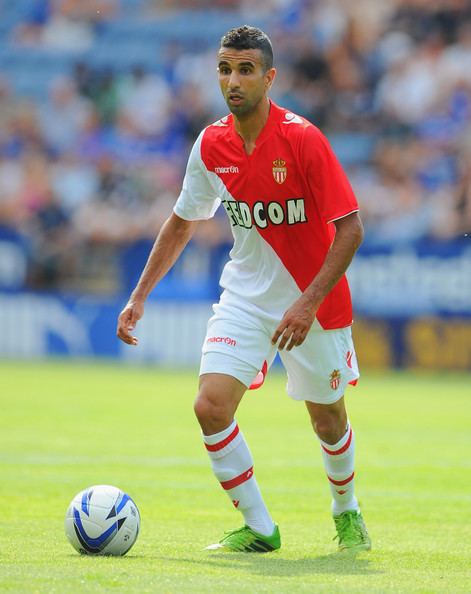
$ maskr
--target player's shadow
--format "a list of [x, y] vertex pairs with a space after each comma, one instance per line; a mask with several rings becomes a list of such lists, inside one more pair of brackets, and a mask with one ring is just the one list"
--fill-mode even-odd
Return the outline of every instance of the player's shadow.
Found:
[[246, 553], [229, 553], [212, 553], [211, 557], [199, 558], [180, 558], [160, 557], [161, 560], [189, 563], [214, 567], [237, 569], [261, 575], [282, 577], [287, 576], [323, 574], [348, 575], [370, 575], [383, 573], [381, 571], [370, 566], [370, 560], [359, 553], [348, 552], [331, 554], [315, 557], [305, 557], [298, 559], [288, 559], [282, 558], [276, 553], [269, 556], [263, 555], [250, 555]]

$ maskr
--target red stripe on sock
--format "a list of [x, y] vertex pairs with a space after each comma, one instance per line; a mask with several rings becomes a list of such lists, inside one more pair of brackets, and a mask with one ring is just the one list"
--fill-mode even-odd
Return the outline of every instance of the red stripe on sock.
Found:
[[333, 479], [329, 476], [327, 475], [328, 478], [331, 483], [337, 486], [341, 486], [345, 485], [351, 481], [353, 480], [354, 476], [355, 473], [353, 472], [347, 479], [339, 481]]
[[205, 446], [208, 451], [212, 451], [212, 452], [221, 450], [223, 448], [227, 445], [237, 436], [239, 432], [239, 428], [237, 424], [235, 428], [231, 433], [231, 434], [221, 441], [214, 444], [209, 444], [205, 443]]
[[339, 455], [345, 452], [349, 447], [351, 443], [353, 435], [352, 428], [350, 427], [349, 435], [347, 441], [343, 447], [342, 447], [338, 450], [331, 450], [327, 449], [324, 445], [321, 444], [323, 449], [327, 454], [335, 456], [335, 455]]
[[221, 481], [221, 485], [225, 490], [229, 490], [234, 488], [245, 482], [250, 479], [253, 475], [253, 466], [246, 471], [232, 479], [225, 481]]

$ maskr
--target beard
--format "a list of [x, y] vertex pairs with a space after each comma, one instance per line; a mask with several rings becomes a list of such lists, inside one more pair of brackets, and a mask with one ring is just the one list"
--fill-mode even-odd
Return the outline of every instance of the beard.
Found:
[[232, 104], [228, 96], [224, 98], [229, 109], [232, 114], [238, 117], [243, 117], [252, 113], [257, 107], [260, 103], [263, 97], [250, 101], [245, 96], [240, 104]]

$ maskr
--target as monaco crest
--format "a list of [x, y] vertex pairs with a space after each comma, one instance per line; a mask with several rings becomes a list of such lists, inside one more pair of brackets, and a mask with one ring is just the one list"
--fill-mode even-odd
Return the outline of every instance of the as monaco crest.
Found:
[[286, 180], [287, 174], [286, 162], [280, 158], [273, 161], [273, 176], [275, 180], [278, 184], [282, 184]]
[[333, 370], [331, 374], [330, 375], [330, 385], [332, 389], [332, 390], [336, 390], [339, 387], [341, 375], [339, 370]]

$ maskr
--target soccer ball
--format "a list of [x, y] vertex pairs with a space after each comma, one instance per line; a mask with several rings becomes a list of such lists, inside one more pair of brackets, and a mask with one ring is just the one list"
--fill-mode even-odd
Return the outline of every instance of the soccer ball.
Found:
[[96, 485], [83, 490], [74, 497], [68, 508], [65, 519], [65, 532], [70, 543], [79, 553], [87, 555], [106, 555], [121, 556], [126, 554], [136, 541], [139, 532], [140, 522], [139, 510], [133, 500], [125, 493], [116, 487], [107, 485]]

